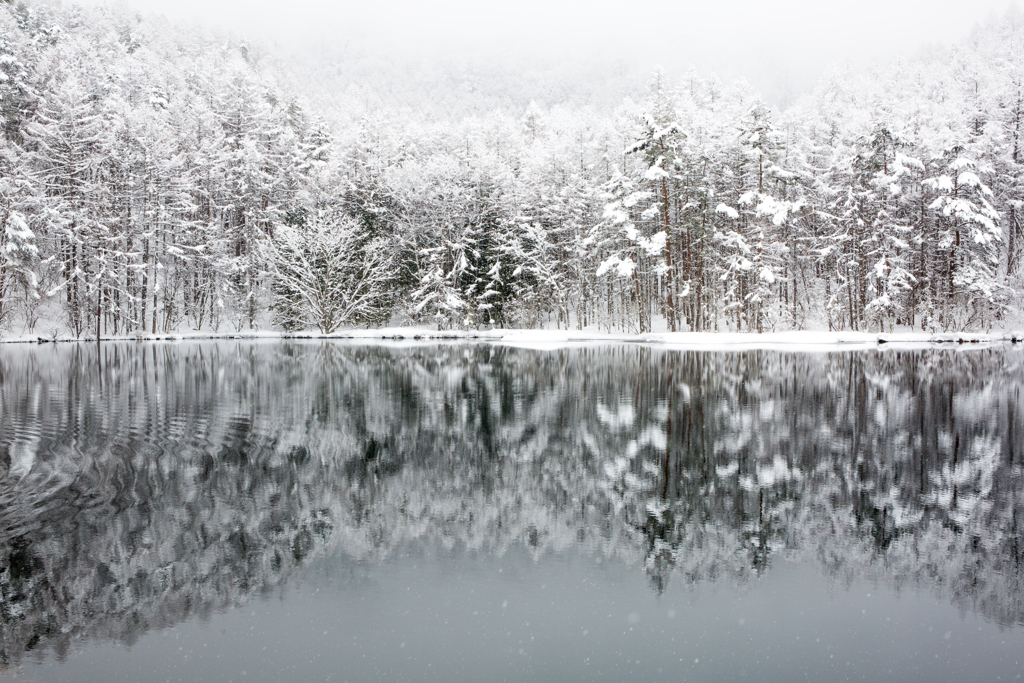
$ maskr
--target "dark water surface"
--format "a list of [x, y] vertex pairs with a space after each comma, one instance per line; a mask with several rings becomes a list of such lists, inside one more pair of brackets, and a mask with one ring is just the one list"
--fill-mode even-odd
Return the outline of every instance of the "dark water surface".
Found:
[[1016, 348], [820, 353], [672, 351], [632, 345], [542, 351], [482, 345], [365, 346], [330, 343], [207, 343], [7, 346], [0, 355], [0, 680], [25, 681], [855, 681], [1018, 681], [1024, 668], [1024, 352]]

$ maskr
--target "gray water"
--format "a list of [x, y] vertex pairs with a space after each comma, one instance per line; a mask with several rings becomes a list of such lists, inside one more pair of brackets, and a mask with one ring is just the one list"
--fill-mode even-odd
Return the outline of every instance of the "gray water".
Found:
[[337, 343], [209, 342], [202, 343], [6, 346], [0, 358], [0, 681], [841, 681], [1019, 680], [1024, 651], [1024, 414], [1020, 401], [1024, 354], [1018, 347], [820, 353], [675, 351], [626, 345], [544, 351], [483, 345], [365, 346]]

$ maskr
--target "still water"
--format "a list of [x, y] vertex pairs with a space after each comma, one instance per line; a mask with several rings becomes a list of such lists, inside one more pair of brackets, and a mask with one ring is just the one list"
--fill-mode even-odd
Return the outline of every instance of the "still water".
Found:
[[797, 681], [1018, 681], [1024, 671], [1024, 352], [1015, 347], [819, 353], [677, 351], [629, 345], [540, 350], [483, 345], [366, 346], [339, 343], [209, 342], [205, 343], [7, 346], [0, 355], [0, 681]]

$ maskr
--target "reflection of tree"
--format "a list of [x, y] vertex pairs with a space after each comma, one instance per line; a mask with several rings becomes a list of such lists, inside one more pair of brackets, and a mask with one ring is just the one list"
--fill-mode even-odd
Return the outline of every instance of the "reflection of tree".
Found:
[[229, 607], [284, 582], [312, 558], [334, 547], [361, 561], [377, 559], [417, 539], [500, 552], [517, 543], [541, 552], [576, 547], [642, 564], [659, 592], [672, 580], [694, 582], [768, 572], [776, 555], [815, 558], [831, 576], [927, 585], [959, 605], [1007, 624], [1023, 622], [1024, 471], [1015, 438], [1024, 426], [1016, 395], [1022, 372], [1015, 354], [998, 350], [792, 355], [765, 352], [699, 353], [616, 347], [541, 353], [487, 346], [362, 347], [337, 344], [209, 344], [10, 347], [0, 361], [0, 661], [16, 661], [28, 650], [65, 647], [76, 636], [132, 640], [144, 631]]

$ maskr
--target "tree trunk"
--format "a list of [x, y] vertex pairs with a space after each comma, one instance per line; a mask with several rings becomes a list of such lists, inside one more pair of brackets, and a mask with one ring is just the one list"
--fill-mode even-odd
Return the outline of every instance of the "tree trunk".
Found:
[[666, 315], [670, 332], [675, 332], [677, 319], [674, 296], [674, 276], [671, 246], [671, 234], [669, 210], [669, 199], [666, 178], [662, 176], [661, 181], [663, 222], [666, 236], [664, 252], [667, 267], [666, 276], [667, 291], [666, 300]]

